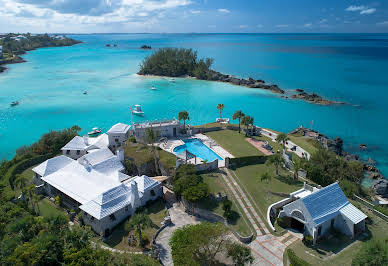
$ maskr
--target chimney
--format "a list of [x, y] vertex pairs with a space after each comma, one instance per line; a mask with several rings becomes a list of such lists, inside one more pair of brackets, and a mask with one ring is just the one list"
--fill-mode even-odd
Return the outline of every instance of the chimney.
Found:
[[118, 159], [122, 162], [124, 162], [124, 153], [123, 149], [118, 149], [117, 151], [117, 155]]
[[133, 210], [135, 210], [141, 205], [139, 197], [138, 188], [137, 184], [134, 180], [132, 183], [131, 181], [131, 191], [133, 199], [132, 204]]
[[83, 138], [85, 145], [89, 146], [87, 145], [89, 145], [88, 142], [88, 136], [86, 135], [84, 135]]

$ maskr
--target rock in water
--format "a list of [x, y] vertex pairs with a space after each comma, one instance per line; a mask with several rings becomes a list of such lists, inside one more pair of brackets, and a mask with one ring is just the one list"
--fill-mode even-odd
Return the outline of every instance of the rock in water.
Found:
[[373, 183], [372, 187], [375, 191], [375, 192], [383, 197], [388, 198], [388, 180], [384, 179], [379, 179], [381, 180], [377, 180]]

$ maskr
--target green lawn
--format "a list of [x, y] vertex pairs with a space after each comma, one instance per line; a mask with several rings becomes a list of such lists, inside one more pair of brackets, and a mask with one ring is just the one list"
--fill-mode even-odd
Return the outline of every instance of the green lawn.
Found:
[[40, 213], [41, 216], [46, 217], [52, 217], [60, 215], [66, 215], [66, 212], [62, 209], [61, 208], [56, 206], [56, 205], [46, 198], [41, 199], [38, 204], [39, 205]]
[[297, 256], [305, 260], [313, 265], [351, 265], [352, 259], [362, 247], [364, 243], [371, 241], [371, 239], [388, 239], [388, 223], [375, 215], [372, 212], [365, 208], [361, 208], [364, 213], [369, 216], [372, 222], [367, 225], [366, 235], [354, 241], [350, 241], [351, 245], [342, 245], [342, 247], [334, 241], [329, 244], [325, 243], [318, 245], [317, 249], [306, 247], [300, 240], [294, 243], [289, 247], [293, 249]]
[[319, 145], [315, 140], [303, 137], [304, 136], [296, 136], [288, 135], [291, 141], [301, 147], [309, 153], [310, 153], [310, 155], [314, 154], [317, 150], [317, 145]]
[[237, 122], [237, 124], [228, 123], [226, 124], [214, 122], [201, 125], [196, 126], [192, 126], [192, 127], [197, 128], [207, 128], [222, 127], [233, 126], [237, 126], [238, 128], [238, 120], [236, 120]]
[[[301, 188], [303, 184], [301, 181], [294, 181], [290, 172], [281, 169], [279, 172], [280, 176], [275, 178], [275, 167], [265, 164], [266, 157], [258, 150], [245, 140], [245, 135], [231, 130], [223, 130], [219, 131], [206, 133], [209, 137], [213, 138], [216, 142], [236, 157], [240, 161], [235, 169], [230, 171], [238, 177], [240, 185], [244, 191], [249, 193], [253, 200], [257, 212], [264, 218], [268, 207], [272, 204], [284, 198], [275, 193], [289, 193], [297, 190]], [[261, 175], [266, 172], [270, 173], [272, 177], [269, 187], [270, 193], [267, 193], [267, 186], [266, 182], [260, 180]], [[273, 145], [274, 149], [281, 148], [280, 144], [270, 141], [270, 144]], [[263, 137], [258, 137], [259, 139], [268, 140]]]
[[[226, 194], [229, 200], [233, 201], [232, 210], [235, 213], [234, 218], [229, 222], [232, 228], [240, 234], [244, 236], [248, 236], [254, 231], [250, 224], [248, 220], [237, 201], [234, 197], [232, 193], [227, 186], [227, 185], [223, 180], [219, 173], [210, 173], [206, 174], [201, 175], [205, 183], [208, 184], [210, 194], [217, 195], [219, 191], [224, 195]], [[199, 202], [199, 207], [205, 209], [209, 210], [221, 216], [223, 216], [222, 204], [214, 200], [207, 199]]]
[[[153, 236], [159, 227], [160, 227], [163, 220], [167, 213], [164, 205], [160, 199], [146, 206], [146, 210], [145, 211], [151, 219], [154, 225], [152, 228], [147, 228], [142, 231], [147, 236], [147, 240], [145, 248], [150, 248], [151, 241]], [[137, 247], [130, 247], [127, 243], [128, 232], [124, 228], [125, 222], [128, 220], [126, 220], [117, 226], [113, 231], [112, 235], [106, 242], [102, 242], [100, 238], [96, 238], [97, 242], [106, 246], [117, 249], [127, 251], [141, 251], [141, 249]]]

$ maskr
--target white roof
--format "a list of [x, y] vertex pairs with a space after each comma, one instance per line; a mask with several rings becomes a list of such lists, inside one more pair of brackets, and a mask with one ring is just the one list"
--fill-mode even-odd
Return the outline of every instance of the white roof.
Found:
[[161, 183], [145, 175], [141, 175], [143, 176], [137, 176], [131, 179], [130, 178], [130, 182], [135, 181], [137, 184], [139, 192], [143, 192], [153, 188]]
[[108, 135], [104, 133], [95, 138], [88, 138], [89, 144], [88, 150], [95, 148], [100, 149], [104, 148], [109, 146], [109, 139]]
[[62, 155], [49, 159], [35, 167], [31, 170], [33, 171], [41, 176], [45, 176], [53, 173], [67, 165], [73, 162], [74, 162], [74, 160], [66, 156]]
[[355, 224], [356, 224], [367, 218], [367, 216], [361, 211], [353, 205], [350, 203], [343, 207], [344, 208], [340, 209], [340, 213], [349, 219]]
[[113, 156], [108, 159], [92, 166], [93, 169], [112, 178], [113, 178], [116, 180], [118, 177], [118, 172], [123, 170], [125, 169], [123, 165], [117, 156]]
[[93, 151], [93, 152], [86, 154], [77, 160], [80, 162], [83, 160], [87, 160], [92, 166], [100, 163], [108, 159], [114, 155], [109, 148], [105, 147], [105, 148], [98, 149]]
[[120, 184], [120, 182], [104, 175], [91, 168], [86, 167], [75, 161], [53, 173], [42, 178], [42, 180], [54, 187], [78, 202], [84, 204], [95, 198], [102, 193]]
[[127, 133], [130, 129], [131, 126], [126, 124], [120, 123], [118, 123], [116, 124], [109, 129], [108, 133]]
[[125, 207], [126, 206], [133, 205], [133, 198], [131, 188], [123, 184], [122, 184], [102, 193], [96, 197], [92, 200], [80, 206], [80, 209], [91, 215], [99, 220]]
[[63, 147], [62, 148], [61, 150], [83, 150], [87, 148], [89, 146], [87, 145], [86, 144], [84, 138], [80, 136], [75, 136], [74, 138]]

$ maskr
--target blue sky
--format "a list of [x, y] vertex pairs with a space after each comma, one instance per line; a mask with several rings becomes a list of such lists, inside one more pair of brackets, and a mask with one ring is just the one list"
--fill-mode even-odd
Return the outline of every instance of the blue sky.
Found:
[[388, 32], [388, 0], [375, 1], [343, 0], [180, 0], [32, 0], [0, 0], [0, 32], [72, 32], [76, 33], [135, 32], [170, 32], [174, 33], [197, 32], [235, 32], [239, 33], [252, 32], [264, 33], [299, 32]]

